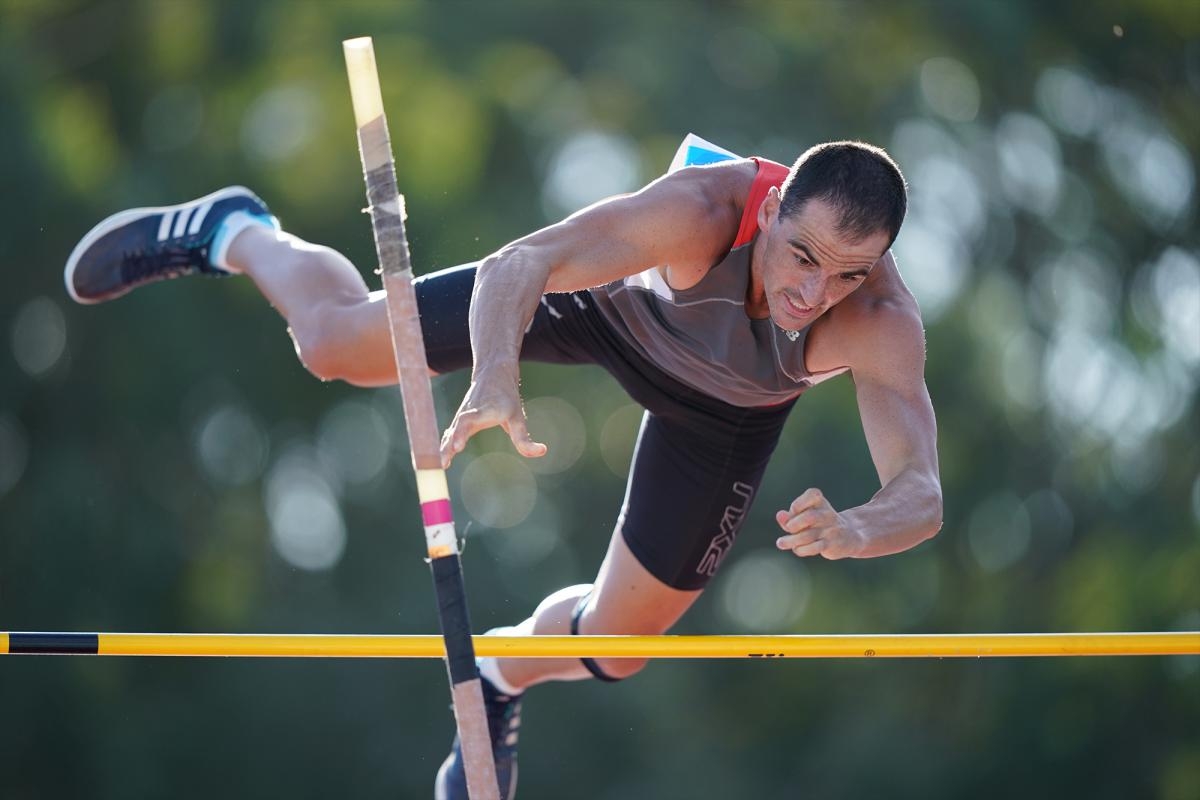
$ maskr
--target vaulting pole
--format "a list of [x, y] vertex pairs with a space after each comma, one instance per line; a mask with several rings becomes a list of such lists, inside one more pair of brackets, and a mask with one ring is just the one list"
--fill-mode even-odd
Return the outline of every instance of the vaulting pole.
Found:
[[461, 742], [469, 794], [476, 800], [499, 799], [499, 790], [477, 668], [447, 481], [440, 462], [439, 434], [420, 325], [404, 223], [404, 201], [398, 191], [394, 164], [371, 38], [365, 37], [343, 41], [374, 235], [386, 296], [387, 309], [425, 532], [427, 549], [434, 581], [456, 721]]
[[[1113, 632], [1091, 633], [976, 634], [643, 636], [476, 636], [476, 651], [483, 656], [534, 658], [739, 658], [762, 659], [801, 658], [966, 658], [1200, 655], [1200, 631], [1183, 632]], [[53, 655], [398, 658], [444, 658], [447, 647], [442, 637], [431, 635], [374, 635], [158, 633], [74, 633], [0, 632], [0, 654]]]

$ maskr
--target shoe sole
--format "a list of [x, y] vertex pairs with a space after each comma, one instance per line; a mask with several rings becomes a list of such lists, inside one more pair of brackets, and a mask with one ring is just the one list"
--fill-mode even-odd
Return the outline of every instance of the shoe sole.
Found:
[[64, 282], [67, 293], [77, 304], [94, 305], [114, 299], [126, 293], [98, 299], [85, 298], [78, 295], [73, 287], [73, 276], [80, 258], [87, 249], [106, 234], [141, 217], [198, 206], [210, 202], [214, 203], [236, 196], [256, 197], [248, 188], [241, 186], [227, 187], [195, 200], [184, 203], [159, 207], [147, 207], [132, 209], [117, 213], [106, 218], [96, 225], [83, 237], [70, 254], [64, 270]]
[[[448, 760], [442, 763], [435, 777], [435, 793], [434, 800], [449, 800], [446, 790], [445, 783], [447, 779], [444, 774], [449, 769]], [[509, 786], [501, 793], [501, 797], [511, 800], [515, 795], [515, 788], [517, 784], [517, 765], [514, 763], [512, 772], [510, 776]]]

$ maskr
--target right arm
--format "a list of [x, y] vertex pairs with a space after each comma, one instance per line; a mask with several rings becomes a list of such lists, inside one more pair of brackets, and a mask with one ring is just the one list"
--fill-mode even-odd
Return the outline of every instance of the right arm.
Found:
[[740, 209], [726, 199], [738, 196], [729, 186], [743, 179], [745, 172], [735, 171], [742, 164], [719, 168], [687, 169], [659, 179], [633, 194], [603, 201], [514, 242], [480, 262], [469, 313], [474, 365], [471, 385], [442, 442], [442, 458], [446, 466], [476, 432], [493, 426], [503, 427], [522, 456], [541, 456], [546, 448], [530, 439], [520, 401], [518, 360], [523, 337], [544, 293], [575, 291], [598, 286], [661, 264], [684, 269], [707, 269], [727, 251], [736, 228]]

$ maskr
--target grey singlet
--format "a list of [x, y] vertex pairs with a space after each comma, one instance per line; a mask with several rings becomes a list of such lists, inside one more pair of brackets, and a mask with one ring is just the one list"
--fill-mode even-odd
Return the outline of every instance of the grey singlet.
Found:
[[696, 285], [686, 290], [671, 290], [656, 267], [591, 290], [598, 307], [619, 334], [651, 362], [681, 382], [715, 398], [739, 407], [759, 407], [779, 404], [793, 398], [816, 382], [804, 364], [804, 349], [808, 327], [793, 342], [769, 319], [749, 319], [744, 308], [750, 273], [752, 241], [733, 250]]

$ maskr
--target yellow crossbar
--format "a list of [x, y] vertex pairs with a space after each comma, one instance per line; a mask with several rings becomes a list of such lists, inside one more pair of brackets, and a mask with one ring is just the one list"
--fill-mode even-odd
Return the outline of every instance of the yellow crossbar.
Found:
[[[849, 658], [880, 657], [903, 658], [1200, 655], [1200, 632], [1100, 633], [855, 635], [711, 636], [474, 636], [475, 652], [482, 656], [546, 658]], [[0, 633], [0, 654], [39, 654], [136, 656], [305, 657], [386, 658], [444, 658], [443, 638], [431, 635], [373, 635], [158, 633], [18, 633]]]

